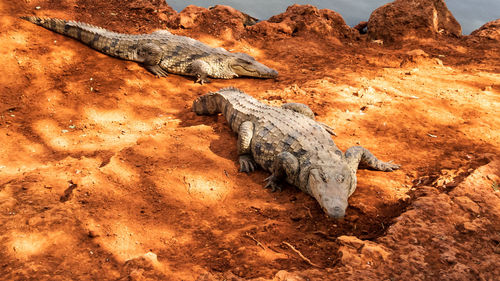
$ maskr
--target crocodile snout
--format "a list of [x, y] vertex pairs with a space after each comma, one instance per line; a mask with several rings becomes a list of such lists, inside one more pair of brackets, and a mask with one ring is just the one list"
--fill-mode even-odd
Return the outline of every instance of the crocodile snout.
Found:
[[278, 72], [275, 70], [271, 68], [264, 66], [258, 71], [260, 78], [275, 78], [278, 76]]
[[338, 199], [333, 199], [325, 198], [323, 208], [329, 217], [336, 219], [340, 219], [344, 217], [345, 216], [345, 212], [348, 204], [342, 200]]
[[327, 214], [331, 217], [336, 219], [340, 219], [344, 217], [345, 215], [345, 210], [340, 207], [336, 206], [338, 207], [334, 207], [333, 210], [329, 211], [327, 211]]
[[270, 78], [274, 78], [278, 76], [278, 72], [276, 70], [272, 69], [270, 69], [269, 74], [268, 74]]

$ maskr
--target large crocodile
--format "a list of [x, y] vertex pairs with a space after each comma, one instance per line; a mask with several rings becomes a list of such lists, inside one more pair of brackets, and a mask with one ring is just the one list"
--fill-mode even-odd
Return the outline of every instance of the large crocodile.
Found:
[[84, 23], [51, 18], [42, 18], [34, 16], [21, 17], [26, 20], [61, 34], [74, 38], [103, 53], [111, 56], [142, 63], [147, 70], [160, 77], [167, 76], [167, 72], [197, 77], [197, 82], [203, 83], [209, 81], [208, 77], [228, 79], [241, 76], [246, 76], [262, 78], [274, 78], [278, 76], [278, 72], [258, 62], [248, 54], [242, 53], [232, 53], [222, 48], [214, 48], [194, 39], [188, 37], [175, 35], [166, 30], [160, 30], [147, 34], [132, 35], [113, 32], [105, 29]]
[[256, 168], [256, 163], [273, 174], [267, 178], [266, 188], [280, 189], [279, 181], [283, 179], [315, 198], [323, 209], [330, 217], [337, 218], [344, 217], [348, 202], [348, 197], [354, 192], [357, 183], [356, 174], [359, 164], [368, 168], [383, 171], [392, 171], [399, 168], [399, 165], [380, 161], [366, 149], [360, 146], [350, 147], [344, 154], [335, 145], [325, 125], [314, 120], [314, 115], [306, 105], [293, 103], [285, 104], [281, 107], [274, 107], [263, 104], [254, 98], [235, 88], [226, 88], [214, 93], [210, 93], [199, 97], [193, 103], [193, 110], [196, 114], [201, 115], [222, 113], [229, 123], [233, 131], [238, 133], [237, 147], [241, 172], [251, 172]]

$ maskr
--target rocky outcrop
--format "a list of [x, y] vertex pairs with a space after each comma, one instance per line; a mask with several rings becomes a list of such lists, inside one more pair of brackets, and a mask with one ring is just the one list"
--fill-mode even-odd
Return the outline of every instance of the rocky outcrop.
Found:
[[258, 20], [229, 6], [222, 5], [218, 5], [208, 8], [206, 8], [190, 5], [183, 9], [174, 20], [175, 24], [179, 27], [189, 29], [201, 25], [207, 26], [208, 25], [214, 25], [214, 23], [221, 23], [238, 28], [242, 28], [248, 25], [254, 25]]
[[227, 39], [226, 37], [234, 37], [234, 39], [238, 39], [246, 30], [244, 27], [254, 25], [258, 20], [229, 6], [222, 5], [218, 5], [209, 8], [205, 8], [192, 5], [189, 5], [174, 17], [169, 20], [168, 25], [172, 28], [190, 29], [196, 31], [200, 31], [217, 36], [221, 36]]
[[461, 26], [448, 9], [444, 0], [396, 0], [377, 9], [372, 13], [368, 22], [368, 34], [371, 39], [376, 40], [382, 40], [390, 43], [410, 38], [431, 38], [440, 35], [446, 35], [461, 36]]
[[499, 19], [492, 21], [485, 24], [478, 29], [472, 32], [470, 36], [482, 39], [487, 39], [491, 40], [500, 41], [500, 19]]
[[340, 39], [349, 38], [354, 38], [359, 33], [347, 25], [341, 15], [334, 11], [326, 9], [318, 9], [311, 5], [299, 5], [295, 4], [287, 8], [286, 12], [269, 18], [267, 21], [261, 22], [251, 28], [266, 35], [270, 35], [274, 33], [278, 33], [295, 36], [320, 35], [320, 36], [333, 37]]
[[294, 5], [287, 8], [286, 12], [272, 17], [266, 21], [258, 22], [258, 20], [229, 6], [218, 5], [209, 9], [190, 5], [178, 14], [170, 19], [167, 24], [172, 28], [177, 28], [190, 29], [194, 31], [199, 31], [228, 39], [238, 39], [244, 37], [247, 33], [259, 34], [267, 36], [320, 36], [325, 38], [346, 39], [350, 39], [358, 37], [360, 33], [349, 27], [345, 22], [341, 15], [332, 10], [324, 9], [320, 10], [311, 5]]

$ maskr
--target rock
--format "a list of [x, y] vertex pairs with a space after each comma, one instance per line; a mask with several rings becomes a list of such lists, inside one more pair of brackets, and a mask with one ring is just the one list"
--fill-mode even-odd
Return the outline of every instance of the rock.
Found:
[[149, 252], [145, 254], [132, 259], [127, 260], [123, 265], [122, 270], [122, 280], [160, 280], [166, 280], [166, 276], [158, 269], [160, 266], [156, 254]]
[[341, 236], [336, 239], [341, 245], [338, 251], [342, 253], [341, 260], [344, 265], [355, 266], [360, 266], [364, 267], [367, 265], [371, 267], [380, 265], [389, 258], [390, 252], [386, 248], [379, 244], [369, 241], [360, 240], [356, 237], [352, 236]]
[[368, 23], [367, 21], [361, 21], [361, 22], [357, 24], [357, 25], [353, 27], [354, 29], [359, 30], [357, 31], [361, 34], [365, 34], [367, 33], [367, 29]]
[[301, 277], [296, 274], [288, 272], [284, 270], [279, 270], [281, 271], [278, 271], [273, 279], [273, 281], [304, 281], [307, 280]]
[[458, 196], [460, 197], [456, 197], [452, 200], [456, 203], [465, 211], [467, 211], [472, 213], [476, 215], [480, 213], [480, 207], [473, 201], [468, 197], [464, 196]]
[[456, 249], [452, 248], [454, 249], [448, 249], [443, 252], [440, 256], [440, 260], [449, 264], [454, 264], [457, 262], [457, 258], [456, 257], [457, 253]]
[[415, 49], [411, 50], [405, 53], [408, 55], [418, 57], [416, 56], [429, 57], [429, 55], [424, 51], [420, 49]]
[[443, 64], [442, 60], [441, 60], [438, 58], [433, 58], [432, 60], [435, 64], [439, 66], [443, 66]]
[[[221, 273], [217, 272], [218, 273], [213, 273], [207, 272], [198, 276], [195, 281], [217, 281], [221, 280], [234, 281], [244, 281], [244, 279], [240, 278], [230, 271], [226, 271], [228, 272]], [[254, 280], [257, 281], [261, 281], [258, 279]]]
[[381, 39], [386, 42], [391, 43], [409, 38], [431, 38], [440, 34], [457, 36], [461, 36], [461, 27], [449, 10], [443, 0], [397, 0], [376, 9], [371, 15], [368, 22], [368, 34], [371, 39]]
[[475, 37], [482, 39], [486, 39], [491, 40], [500, 41], [500, 19], [496, 19], [498, 20], [491, 21], [485, 24], [478, 29], [472, 32], [470, 36]]
[[178, 24], [180, 28], [185, 28], [187, 29], [192, 28], [196, 25], [195, 22], [199, 17], [202, 14], [207, 11], [207, 9], [202, 7], [200, 7], [193, 5], [189, 5], [178, 14], [177, 19], [177, 24]]
[[283, 33], [287, 35], [298, 36], [310, 35], [311, 34], [329, 37], [334, 37], [339, 39], [350, 38], [355, 38], [359, 36], [358, 32], [348, 26], [340, 14], [334, 11], [326, 9], [319, 10], [315, 7], [311, 5], [300, 5], [296, 4], [287, 8], [286, 12], [269, 18], [267, 21], [259, 23], [251, 27], [251, 29], [263, 34], [270, 35], [274, 33]]
[[[430, 58], [430, 55], [428, 54], [424, 51], [420, 49], [414, 49], [405, 53], [405, 55], [402, 60], [399, 67], [404, 68], [429, 65], [432, 66], [437, 66], [435, 65], [443, 66], [442, 61], [437, 58]], [[413, 73], [409, 73], [408, 75], [415, 74]]]
[[464, 222], [462, 226], [465, 231], [472, 232], [477, 232], [479, 228], [474, 223], [470, 222]]

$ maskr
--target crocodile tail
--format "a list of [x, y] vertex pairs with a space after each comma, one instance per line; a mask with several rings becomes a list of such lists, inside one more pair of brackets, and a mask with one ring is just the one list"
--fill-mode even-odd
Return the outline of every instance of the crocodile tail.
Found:
[[204, 95], [197, 98], [193, 103], [192, 109], [196, 114], [201, 115], [211, 115], [216, 114], [221, 112], [221, 96], [217, 93], [209, 93]]
[[103, 28], [84, 23], [53, 18], [43, 18], [35, 16], [24, 16], [20, 18], [50, 30], [78, 40], [95, 49], [109, 55], [126, 59], [130, 59], [124, 55], [123, 52], [118, 52], [116, 47], [119, 41], [125, 39], [121, 34], [109, 31]]
[[46, 28], [55, 32], [70, 36], [68, 35], [70, 34], [65, 33], [65, 28], [66, 22], [65, 20], [48, 18], [42, 18], [35, 16], [23, 16], [20, 18], [30, 22]]
[[20, 18], [33, 23], [55, 32], [71, 37], [89, 45], [94, 41], [96, 41], [96, 36], [104, 36], [108, 31], [105, 29], [87, 24], [73, 21], [68, 21], [60, 19], [52, 18], [42, 18], [35, 16], [25, 16]]

